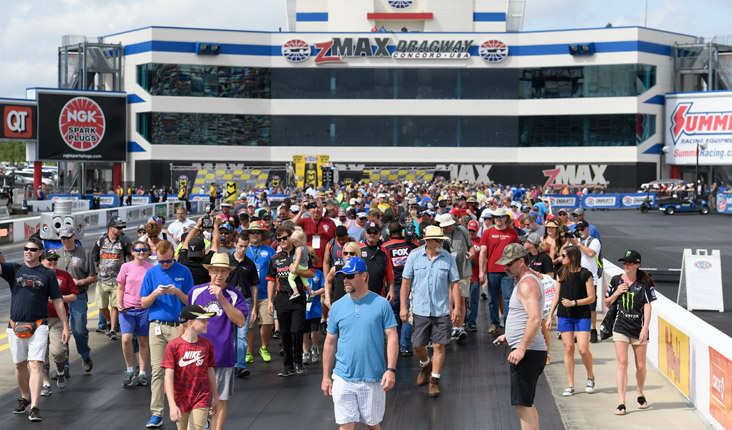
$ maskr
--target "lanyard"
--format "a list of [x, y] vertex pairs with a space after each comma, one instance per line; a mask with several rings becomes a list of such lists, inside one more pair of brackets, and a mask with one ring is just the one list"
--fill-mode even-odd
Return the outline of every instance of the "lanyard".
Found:
[[[73, 250], [69, 251], [64, 248], [64, 254], [65, 266], [65, 270], [68, 271], [68, 268], [70, 263], [76, 249], [76, 246]], [[70, 252], [71, 256], [71, 258], [68, 257], [67, 256], [67, 252]]]

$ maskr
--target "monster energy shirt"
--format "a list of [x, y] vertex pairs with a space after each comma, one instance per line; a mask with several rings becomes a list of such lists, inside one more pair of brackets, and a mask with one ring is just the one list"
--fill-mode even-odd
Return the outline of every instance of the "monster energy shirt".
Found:
[[[644, 285], [636, 280], [629, 288], [627, 292], [619, 296], [615, 303], [617, 306], [617, 313], [613, 330], [614, 331], [632, 338], [638, 339], [644, 323], [644, 305], [656, 300], [656, 296], [654, 287], [650, 285]], [[622, 275], [616, 275], [611, 280], [610, 284], [605, 297], [611, 297], [622, 282]]]

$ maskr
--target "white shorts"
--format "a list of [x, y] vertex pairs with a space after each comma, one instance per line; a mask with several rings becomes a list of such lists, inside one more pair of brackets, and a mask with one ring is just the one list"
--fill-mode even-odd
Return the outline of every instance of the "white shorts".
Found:
[[49, 330], [49, 326], [44, 324], [38, 327], [33, 335], [29, 338], [22, 339], [17, 337], [13, 329], [9, 328], [6, 331], [8, 339], [8, 343], [14, 364], [21, 363], [27, 360], [44, 362], [45, 360], [48, 342]]
[[367, 425], [372, 426], [378, 425], [383, 419], [384, 415], [386, 394], [379, 382], [354, 382], [346, 381], [334, 374], [333, 375], [333, 381], [332, 394], [335, 410], [335, 420], [338, 425], [361, 422]]

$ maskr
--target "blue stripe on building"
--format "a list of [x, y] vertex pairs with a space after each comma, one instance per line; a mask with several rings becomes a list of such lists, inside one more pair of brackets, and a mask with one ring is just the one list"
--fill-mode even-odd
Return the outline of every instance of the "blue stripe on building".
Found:
[[135, 152], [146, 152], [146, 150], [140, 146], [137, 142], [131, 141], [129, 142], [128, 143], [128, 152], [132, 153]]
[[645, 154], [660, 154], [662, 148], [664, 144], [662, 143], [658, 143], [654, 145], [653, 145], [643, 152]]
[[644, 103], [649, 104], [664, 105], [665, 103], [665, 97], [662, 95], [655, 95], [644, 102]]
[[[617, 42], [594, 42], [596, 53], [642, 52], [666, 56], [671, 56], [671, 46], [641, 41], [619, 41]], [[149, 52], [171, 52], [196, 54], [196, 42], [154, 41], [147, 41], [135, 44], [131, 44], [124, 47], [124, 55], [131, 55]], [[221, 54], [236, 55], [265, 56], [281, 56], [281, 46], [241, 44], [221, 44]], [[509, 46], [509, 56], [515, 56], [568, 55], [569, 55], [568, 44], [550, 44], [546, 45], [533, 45]], [[468, 52], [474, 56], [478, 55], [479, 46], [472, 46]], [[394, 45], [389, 45], [389, 51], [393, 53]]]
[[500, 13], [478, 12], [473, 12], [473, 22], [506, 22], [506, 13]]
[[128, 94], [127, 97], [127, 104], [142, 103], [146, 101], [139, 96], [135, 94]]
[[312, 12], [310, 13], [296, 13], [296, 22], [328, 22], [328, 12], [322, 13]]

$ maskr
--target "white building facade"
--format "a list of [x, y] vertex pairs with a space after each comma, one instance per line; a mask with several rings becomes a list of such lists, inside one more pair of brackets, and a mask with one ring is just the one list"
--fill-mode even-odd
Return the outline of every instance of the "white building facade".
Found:
[[600, 184], [627, 190], [655, 177], [662, 165], [660, 151], [664, 144], [664, 94], [673, 91], [674, 72], [671, 51], [674, 44], [694, 42], [696, 37], [638, 27], [526, 32], [508, 32], [521, 18], [510, 14], [514, 1], [354, 0], [290, 1], [293, 32], [254, 32], [208, 29], [149, 27], [104, 37], [104, 42], [124, 44], [123, 90], [128, 93], [130, 152], [124, 179], [135, 184], [163, 183], [170, 177], [170, 166], [206, 166], [215, 170], [225, 164], [285, 167], [297, 154], [326, 154], [341, 172], [377, 167], [417, 167], [448, 172], [452, 178], [519, 184]]

